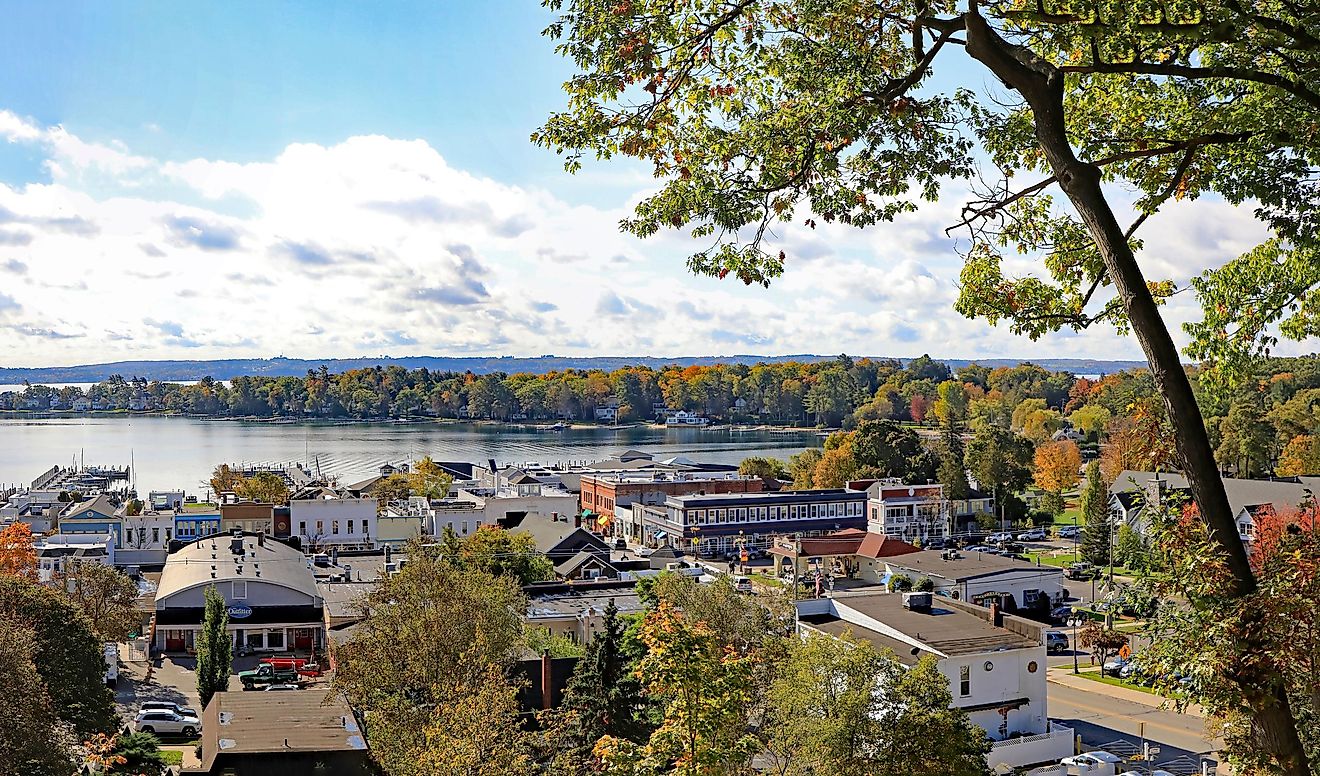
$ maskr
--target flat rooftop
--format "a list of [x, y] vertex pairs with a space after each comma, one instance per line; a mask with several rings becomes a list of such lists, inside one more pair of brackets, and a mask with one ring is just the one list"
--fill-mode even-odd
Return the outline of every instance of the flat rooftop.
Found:
[[1036, 564], [991, 553], [958, 551], [959, 557], [946, 559], [941, 551], [925, 550], [884, 559], [889, 565], [911, 569], [927, 575], [933, 575], [952, 580], [963, 580], [1011, 571], [1029, 571], [1061, 575], [1063, 570], [1054, 566]]
[[304, 691], [272, 693], [217, 693], [211, 703], [218, 708], [218, 724], [209, 724], [211, 717], [209, 712], [203, 728], [203, 766], [209, 769], [218, 753], [248, 753], [354, 751], [367, 749], [366, 741], [350, 709], [340, 697], [317, 690], [309, 689]]
[[[930, 612], [913, 611], [903, 606], [903, 594], [877, 592], [835, 595], [834, 602], [838, 608], [847, 608], [880, 622], [944, 655], [955, 655], [1037, 647], [1042, 643], [1007, 628], [995, 626], [989, 621], [939, 596], [933, 596], [933, 606]], [[891, 646], [883, 641], [897, 641], [891, 637], [850, 624], [855, 636], [871, 640], [870, 634], [882, 637], [876, 646]], [[841, 612], [841, 619], [846, 621], [846, 612]], [[906, 646], [910, 658], [910, 646]]]

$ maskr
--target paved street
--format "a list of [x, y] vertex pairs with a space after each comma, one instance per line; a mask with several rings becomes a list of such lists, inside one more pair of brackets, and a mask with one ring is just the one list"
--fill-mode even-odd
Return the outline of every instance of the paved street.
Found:
[[[1198, 760], [1201, 755], [1214, 753], [1222, 742], [1211, 740], [1206, 733], [1203, 718], [1192, 714], [1180, 714], [1170, 708], [1158, 708], [1159, 698], [1153, 697], [1134, 700], [1136, 691], [1125, 691], [1085, 679], [1076, 679], [1070, 687], [1053, 680], [1049, 684], [1049, 710], [1051, 718], [1072, 728], [1081, 735], [1086, 746], [1102, 746], [1114, 741], [1126, 741], [1135, 747], [1140, 747], [1143, 722], [1145, 740], [1161, 746], [1156, 762], [1185, 758], [1184, 762]], [[1082, 683], [1094, 684], [1093, 690]]]

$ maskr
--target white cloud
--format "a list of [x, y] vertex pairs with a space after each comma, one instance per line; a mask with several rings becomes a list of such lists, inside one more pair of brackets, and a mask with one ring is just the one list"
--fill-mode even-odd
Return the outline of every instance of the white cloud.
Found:
[[[272, 159], [244, 163], [214, 159], [156, 160], [113, 142], [88, 142], [63, 127], [45, 127], [0, 109], [0, 138], [41, 152], [51, 181], [20, 186], [0, 184], [1, 364], [34, 364], [103, 361], [129, 357], [342, 356], [369, 353], [591, 354], [850, 353], [882, 355], [1138, 357], [1135, 342], [1101, 331], [1031, 343], [952, 312], [960, 261], [944, 231], [957, 207], [931, 203], [889, 225], [862, 230], [835, 224], [779, 226], [770, 244], [790, 254], [786, 273], [771, 289], [689, 276], [683, 258], [698, 246], [677, 230], [641, 242], [617, 230], [630, 202], [610, 211], [572, 203], [544, 189], [512, 185], [456, 168], [425, 141], [360, 135], [333, 145], [292, 144]], [[1152, 272], [1180, 279], [1228, 258], [1257, 236], [1249, 212], [1217, 202], [1181, 203], [1150, 219], [1147, 262]], [[1195, 312], [1185, 295], [1168, 306], [1171, 320], [1182, 321]], [[652, 181], [636, 179], [639, 198]]]

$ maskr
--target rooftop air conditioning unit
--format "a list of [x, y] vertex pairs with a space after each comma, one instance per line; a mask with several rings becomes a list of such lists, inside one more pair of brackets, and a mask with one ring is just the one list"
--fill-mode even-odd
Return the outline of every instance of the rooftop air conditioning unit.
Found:
[[927, 613], [931, 612], [933, 604], [933, 595], [929, 592], [905, 592], [903, 595], [903, 606], [911, 611]]

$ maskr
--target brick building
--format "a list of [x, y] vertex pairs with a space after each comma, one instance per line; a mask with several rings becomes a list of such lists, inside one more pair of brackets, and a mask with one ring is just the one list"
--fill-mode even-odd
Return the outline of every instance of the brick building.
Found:
[[635, 471], [582, 475], [579, 502], [582, 511], [596, 517], [594, 526], [607, 536], [625, 536], [618, 526], [619, 517], [629, 518], [629, 508], [634, 504], [661, 506], [670, 496], [759, 493], [769, 489], [762, 478], [740, 475], [736, 472], [705, 472]]

